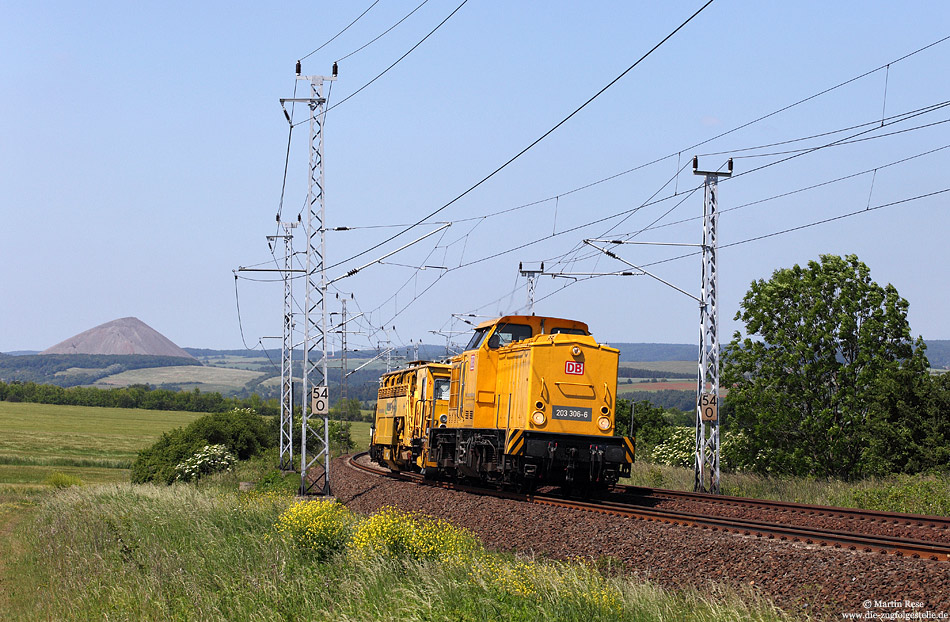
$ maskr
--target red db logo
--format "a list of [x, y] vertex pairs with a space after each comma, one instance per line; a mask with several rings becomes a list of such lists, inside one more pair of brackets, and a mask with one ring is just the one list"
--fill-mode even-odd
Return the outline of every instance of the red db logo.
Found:
[[565, 373], [572, 375], [583, 375], [584, 371], [584, 363], [577, 361], [565, 361]]

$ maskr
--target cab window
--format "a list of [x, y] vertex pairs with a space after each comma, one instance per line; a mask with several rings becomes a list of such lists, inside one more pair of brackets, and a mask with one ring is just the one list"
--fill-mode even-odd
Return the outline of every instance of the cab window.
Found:
[[551, 329], [551, 334], [558, 334], [579, 335], [583, 336], [588, 334], [583, 329], [575, 328], [559, 327], [555, 327]]
[[450, 382], [450, 378], [435, 378], [434, 380], [433, 395], [435, 400], [449, 400]]
[[[532, 337], [532, 329], [530, 325], [512, 324], [501, 324], [496, 327], [490, 345], [492, 347], [502, 347], [521, 340], [527, 339]], [[497, 340], [493, 338], [497, 335]]]
[[464, 349], [466, 351], [477, 349], [481, 344], [484, 338], [487, 334], [490, 327], [476, 329], [476, 330], [471, 339]]

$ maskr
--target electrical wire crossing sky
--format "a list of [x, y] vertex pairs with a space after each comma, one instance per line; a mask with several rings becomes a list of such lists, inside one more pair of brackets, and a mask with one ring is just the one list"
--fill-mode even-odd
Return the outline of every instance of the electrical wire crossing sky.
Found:
[[[306, 215], [309, 110], [303, 103], [280, 105], [279, 99], [309, 96], [295, 75], [329, 75], [336, 63], [339, 79], [326, 85], [323, 125], [328, 274], [331, 312], [338, 296], [350, 299], [349, 349], [464, 340], [472, 322], [529, 309], [527, 269], [572, 276], [533, 275], [535, 313], [582, 320], [605, 342], [697, 343], [700, 317], [697, 302], [679, 290], [700, 294], [701, 260], [697, 250], [657, 244], [702, 242], [702, 179], [691, 174], [694, 155], [704, 170], [721, 168], [733, 157], [734, 175], [719, 182], [719, 308], [724, 342], [739, 326], [733, 318], [751, 282], [827, 254], [857, 254], [879, 284], [892, 283], [908, 302], [912, 332], [927, 339], [950, 339], [945, 320], [950, 148], [950, 6], [938, 1], [788, 4], [722, 0], [650, 5], [617, 2], [479, 3], [460, 0], [286, 3], [276, 6], [215, 2], [150, 5], [7, 2], [0, 5], [0, 81], [1, 284], [0, 352], [42, 350], [96, 324], [136, 316], [181, 346], [226, 349], [254, 347], [282, 330], [283, 285], [277, 273], [232, 273], [239, 266], [283, 266], [282, 244], [268, 246], [278, 212], [285, 223]], [[593, 239], [658, 243], [614, 246], [616, 255], [664, 279], [602, 275], [631, 269], [583, 242]], [[293, 264], [306, 266], [304, 227], [296, 227]]]

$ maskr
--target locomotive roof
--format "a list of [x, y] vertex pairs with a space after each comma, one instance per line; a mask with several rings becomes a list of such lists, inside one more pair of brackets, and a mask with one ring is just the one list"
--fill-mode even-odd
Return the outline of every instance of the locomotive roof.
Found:
[[406, 366], [392, 370], [381, 375], [382, 378], [403, 374], [409, 372], [428, 369], [434, 374], [438, 374], [449, 373], [451, 367], [448, 363], [420, 360], [408, 362]]
[[547, 325], [550, 321], [555, 325], [582, 329], [589, 334], [589, 328], [586, 323], [570, 319], [547, 316], [542, 316], [508, 315], [480, 323], [477, 327], [479, 329], [492, 326], [498, 324], [508, 324], [529, 323], [533, 320], [543, 320]]

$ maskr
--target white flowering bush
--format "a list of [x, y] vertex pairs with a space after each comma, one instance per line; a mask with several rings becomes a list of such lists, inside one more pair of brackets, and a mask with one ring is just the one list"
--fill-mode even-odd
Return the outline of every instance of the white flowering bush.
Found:
[[695, 441], [695, 428], [676, 426], [664, 431], [665, 435], [664, 440], [655, 446], [652, 452], [653, 463], [671, 466], [686, 467], [694, 467]]
[[176, 480], [187, 482], [197, 480], [203, 475], [223, 471], [230, 471], [232, 466], [238, 459], [229, 452], [226, 446], [222, 444], [207, 445], [201, 450], [183, 462], [179, 463], [176, 467]]
[[[666, 429], [663, 441], [654, 447], [652, 454], [652, 461], [657, 464], [690, 468], [694, 468], [695, 456], [695, 428], [682, 426]], [[748, 443], [747, 437], [741, 432], [720, 431], [720, 451], [721, 467], [726, 470], [733, 471], [740, 471], [749, 470], [753, 465], [747, 457], [748, 451], [747, 447]]]

